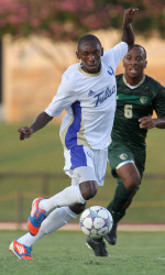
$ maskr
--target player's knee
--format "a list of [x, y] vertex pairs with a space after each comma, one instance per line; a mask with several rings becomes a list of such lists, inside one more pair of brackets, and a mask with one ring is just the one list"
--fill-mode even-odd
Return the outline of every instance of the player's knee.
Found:
[[94, 181], [88, 181], [81, 183], [80, 186], [81, 193], [84, 199], [87, 200], [91, 199], [92, 198], [96, 195], [97, 191], [97, 183]]
[[140, 175], [139, 175], [135, 176], [135, 177], [132, 184], [134, 189], [138, 188], [141, 182], [141, 178]]
[[79, 214], [83, 212], [85, 208], [86, 204], [75, 204], [69, 207], [74, 213]]
[[141, 182], [141, 178], [140, 175], [135, 175], [131, 177], [127, 180], [127, 185], [128, 189], [134, 190], [138, 189], [139, 186]]

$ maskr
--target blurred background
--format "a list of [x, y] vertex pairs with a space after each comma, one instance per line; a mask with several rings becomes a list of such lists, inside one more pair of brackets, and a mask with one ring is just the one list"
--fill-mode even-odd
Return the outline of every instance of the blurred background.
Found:
[[[77, 40], [85, 33], [95, 34], [100, 39], [105, 50], [110, 48], [120, 41], [121, 36], [123, 12], [126, 7], [138, 7], [139, 11], [134, 18], [133, 26], [136, 37], [135, 42], [144, 46], [147, 52], [148, 65], [145, 72], [165, 86], [165, 5], [164, 0], [125, 0], [121, 1], [97, 0], [65, 0], [61, 1], [55, 0], [0, 0], [0, 224], [12, 222], [16, 224], [18, 229], [22, 227], [22, 223], [27, 220], [33, 199], [39, 196], [49, 197], [70, 184], [70, 179], [63, 173], [64, 157], [58, 134], [59, 125], [63, 115], [52, 122], [44, 129], [36, 134], [30, 139], [23, 142], [19, 142], [17, 128], [31, 124], [37, 114], [45, 109], [54, 95], [60, 82], [62, 73], [70, 65], [77, 62], [75, 53]], [[146, 168], [140, 191], [135, 198], [133, 203], [122, 223], [165, 223], [164, 211], [165, 207], [165, 173], [164, 169], [165, 159], [164, 149], [165, 131], [154, 129], [149, 131], [147, 139], [147, 157]], [[88, 202], [88, 206], [96, 204], [106, 206], [113, 195], [116, 183], [112, 177], [108, 166], [105, 186], [101, 188], [95, 198]], [[122, 63], [118, 67], [117, 73], [123, 72]]]

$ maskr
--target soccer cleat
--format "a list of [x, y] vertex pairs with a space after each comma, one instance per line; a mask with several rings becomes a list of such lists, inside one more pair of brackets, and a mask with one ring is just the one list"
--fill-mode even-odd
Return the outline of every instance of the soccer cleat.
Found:
[[39, 205], [39, 202], [44, 198], [38, 198], [34, 200], [32, 204], [32, 208], [30, 216], [29, 215], [27, 226], [29, 231], [31, 235], [35, 236], [38, 232], [40, 228], [42, 221], [45, 219], [46, 213], [47, 212], [39, 208], [38, 203]]
[[100, 241], [98, 241], [95, 239], [93, 239], [88, 236], [86, 242], [87, 245], [91, 250], [92, 248], [95, 254], [95, 256], [108, 257], [108, 251], [107, 253], [105, 243], [102, 238], [101, 240], [100, 238]]
[[13, 253], [11, 254], [13, 254], [17, 256], [20, 260], [33, 260], [33, 258], [31, 256], [32, 247], [29, 247], [19, 243], [15, 240], [10, 244], [9, 250]]
[[112, 245], [115, 245], [117, 241], [117, 227], [118, 223], [114, 223], [110, 232], [106, 235], [104, 237], [107, 242]]

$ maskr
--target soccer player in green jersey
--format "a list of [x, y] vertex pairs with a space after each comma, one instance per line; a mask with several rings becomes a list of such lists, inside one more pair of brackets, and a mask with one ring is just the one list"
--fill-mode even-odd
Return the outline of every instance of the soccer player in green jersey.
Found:
[[[117, 180], [117, 185], [114, 196], [107, 208], [110, 212], [112, 214], [114, 223], [111, 232], [104, 237], [110, 245], [116, 245], [117, 235], [116, 236], [118, 222], [124, 217], [126, 210], [130, 205], [134, 196], [138, 189], [141, 182], [145, 166], [145, 157], [146, 139], [147, 131], [155, 127], [161, 129], [165, 129], [165, 88], [158, 82], [144, 73], [147, 64], [146, 55], [146, 50], [140, 45], [135, 44], [123, 59], [124, 73], [117, 76], [117, 104], [115, 118], [111, 135], [112, 141], [109, 147], [109, 151], [108, 156], [112, 174]], [[106, 250], [104, 239], [92, 239], [94, 252], [101, 256], [105, 256], [98, 249], [102, 246], [97, 244], [101, 243], [104, 247], [104, 250]], [[157, 118], [152, 118], [153, 111], [157, 113]]]
[[[138, 189], [141, 182], [145, 166], [145, 149], [146, 145], [145, 141], [148, 130], [156, 127], [161, 129], [165, 129], [165, 88], [158, 82], [152, 78], [143, 73], [147, 63], [146, 56], [146, 51], [142, 46], [135, 44], [123, 59], [124, 73], [117, 76], [117, 104], [115, 118], [111, 135], [112, 141], [109, 147], [109, 153], [108, 153], [112, 174], [117, 180], [117, 185], [114, 196], [107, 208], [109, 210], [113, 217], [114, 224], [109, 234], [104, 237], [110, 245], [116, 245], [117, 235], [116, 237], [117, 226], [120, 220], [124, 217], [126, 210], [130, 205], [134, 196]], [[90, 246], [97, 255], [106, 256], [99, 251], [101, 246], [100, 243], [104, 246], [104, 250], [107, 250], [103, 238], [99, 239], [90, 239], [94, 246]], [[154, 110], [157, 114], [157, 118], [153, 119], [152, 116]]]
[[[125, 214], [126, 210], [130, 205], [133, 197], [138, 189], [141, 182], [145, 166], [145, 157], [146, 139], [147, 131], [155, 127], [161, 129], [165, 129], [165, 88], [158, 82], [144, 73], [147, 64], [146, 55], [146, 50], [141, 46], [135, 44], [123, 59], [124, 73], [117, 76], [117, 106], [114, 124], [112, 134], [112, 141], [109, 147], [109, 160], [113, 177], [117, 178], [117, 185], [114, 196], [107, 208], [111, 213], [113, 217], [114, 223], [112, 230], [105, 238], [110, 245], [115, 245], [117, 238], [116, 234], [118, 222], [122, 219]], [[157, 118], [152, 118], [153, 111], [157, 113]]]

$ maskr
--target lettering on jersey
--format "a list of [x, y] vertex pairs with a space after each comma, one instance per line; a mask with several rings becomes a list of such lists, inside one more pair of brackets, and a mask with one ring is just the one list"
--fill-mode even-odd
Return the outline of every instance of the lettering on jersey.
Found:
[[140, 97], [140, 101], [143, 105], [144, 104], [147, 102], [147, 98], [145, 97]]
[[90, 90], [88, 93], [88, 96], [90, 96], [94, 95], [94, 91]]
[[110, 96], [116, 92], [116, 86], [114, 85], [111, 89], [108, 87], [104, 90], [97, 94], [95, 96], [97, 100], [96, 99], [96, 103], [95, 107], [96, 107], [103, 102], [104, 102], [107, 98], [112, 97]]
[[112, 67], [110, 66], [109, 65], [109, 70], [107, 71], [109, 75], [112, 75], [110, 76], [114, 75], [114, 71]]

